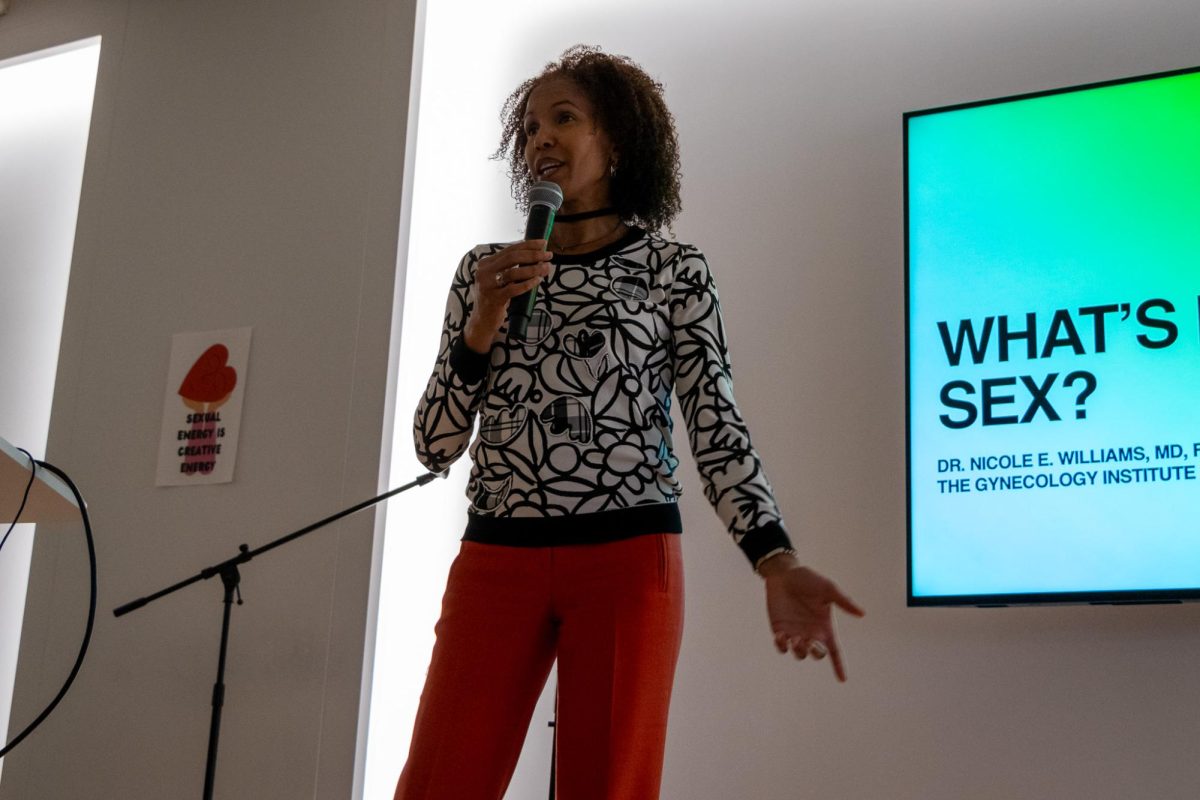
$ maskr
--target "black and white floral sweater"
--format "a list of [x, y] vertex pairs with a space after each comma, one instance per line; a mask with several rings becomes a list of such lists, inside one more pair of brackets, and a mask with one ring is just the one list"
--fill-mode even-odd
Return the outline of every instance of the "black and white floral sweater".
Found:
[[468, 349], [460, 337], [472, 308], [476, 264], [505, 245], [477, 246], [461, 260], [450, 291], [437, 363], [414, 417], [417, 457], [430, 471], [443, 471], [468, 448], [477, 415], [481, 424], [470, 450], [473, 466], [467, 489], [470, 506], [465, 540], [520, 546], [560, 545], [611, 541], [642, 534], [681, 531], [671, 413], [672, 389], [677, 393], [706, 495], [751, 564], [790, 545], [776, 501], [733, 397], [727, 349], [715, 284], [703, 255], [696, 248], [633, 229], [623, 239], [598, 251], [578, 256], [555, 255], [549, 276], [542, 284], [525, 338], [505, 337], [485, 356]]

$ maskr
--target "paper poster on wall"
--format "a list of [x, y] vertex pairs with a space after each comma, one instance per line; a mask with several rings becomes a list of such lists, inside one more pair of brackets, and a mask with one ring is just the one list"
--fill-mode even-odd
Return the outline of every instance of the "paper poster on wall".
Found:
[[225, 483], [233, 480], [252, 328], [247, 327], [221, 331], [181, 333], [173, 336], [164, 402], [156, 485], [171, 486]]

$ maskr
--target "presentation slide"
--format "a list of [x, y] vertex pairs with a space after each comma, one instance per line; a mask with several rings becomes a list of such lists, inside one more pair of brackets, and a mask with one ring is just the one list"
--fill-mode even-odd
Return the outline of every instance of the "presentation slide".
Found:
[[906, 115], [908, 258], [910, 600], [983, 596], [1020, 603], [1022, 594], [1200, 591], [1200, 71], [1186, 72]]

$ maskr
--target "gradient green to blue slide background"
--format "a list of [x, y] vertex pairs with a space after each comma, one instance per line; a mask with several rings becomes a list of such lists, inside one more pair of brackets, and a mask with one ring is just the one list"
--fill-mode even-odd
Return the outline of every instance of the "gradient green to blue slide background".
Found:
[[[1082, 469], [1200, 465], [1191, 448], [1200, 437], [1200, 72], [908, 116], [910, 486], [912, 589], [914, 597], [1024, 593], [1154, 590], [1200, 587], [1200, 481], [956, 494], [939, 492], [938, 478], [1064, 471], [1056, 464], [1059, 450], [1147, 447], [1150, 463], [1088, 465]], [[1027, 359], [1023, 343], [1016, 343], [1010, 361], [999, 362], [994, 340], [982, 364], [949, 365], [937, 326], [1007, 314], [1014, 329], [1023, 328], [1027, 312], [1036, 312], [1042, 338], [1056, 309], [1070, 309], [1088, 351], [1083, 356], [1059, 347], [1050, 358]], [[950, 380], [972, 381], [1028, 375], [1040, 382], [1053, 371], [1061, 378], [1048, 397], [1063, 419], [1050, 422], [1043, 413], [1027, 424], [946, 428], [938, 415], [964, 416], [941, 403], [941, 387]], [[1178, 342], [1158, 351], [1137, 344], [1139, 332], [1161, 340], [1162, 332], [1108, 317], [1106, 353], [1095, 353], [1091, 321], [1074, 313], [1083, 306], [1142, 302], [1154, 298], [1169, 300], [1177, 310], [1167, 316], [1179, 326]], [[1055, 455], [1055, 468], [938, 475], [938, 459], [1039, 452]], [[1064, 388], [1061, 377], [1077, 369], [1094, 373], [1098, 387], [1084, 402], [1086, 419], [1075, 419], [1079, 386]], [[1154, 461], [1154, 447], [1172, 442], [1185, 446], [1188, 460]], [[1004, 392], [1017, 398], [1001, 412], [1023, 414], [1030, 395], [1019, 384]]]

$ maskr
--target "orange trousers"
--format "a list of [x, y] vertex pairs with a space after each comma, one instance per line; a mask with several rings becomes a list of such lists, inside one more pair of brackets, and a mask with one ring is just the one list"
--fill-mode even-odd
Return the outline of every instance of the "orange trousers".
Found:
[[525, 548], [465, 542], [451, 567], [430, 668], [419, 705], [409, 757], [398, 783], [395, 800], [501, 800], [514, 771], [535, 705], [556, 657], [558, 661], [558, 696], [556, 784], [558, 800], [655, 800], [659, 795], [670, 695], [682, 632], [683, 592], [679, 534], [651, 534], [603, 544]]

